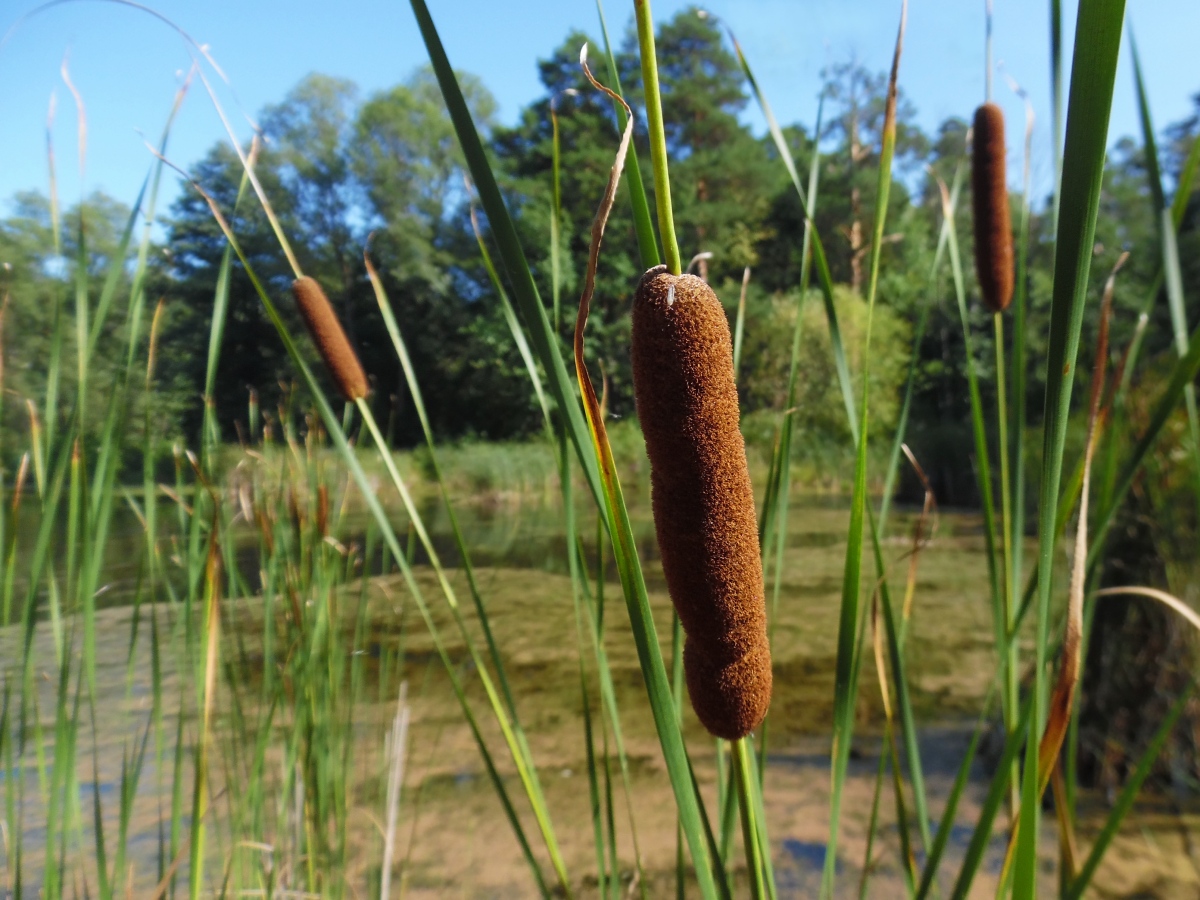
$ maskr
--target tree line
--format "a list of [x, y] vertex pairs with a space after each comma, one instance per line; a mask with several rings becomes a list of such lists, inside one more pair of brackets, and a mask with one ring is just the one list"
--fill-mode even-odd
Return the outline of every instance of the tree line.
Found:
[[[405, 337], [439, 438], [509, 439], [536, 433], [542, 427], [529, 381], [481, 258], [471, 216], [472, 190], [433, 74], [423, 67], [399, 85], [364, 97], [352, 82], [314, 72], [261, 114], [257, 174], [305, 271], [323, 284], [373, 380], [372, 404], [400, 447], [417, 440], [416, 419], [361, 256], [368, 246]], [[732, 310], [749, 267], [745, 345], [739, 384], [745, 415], [782, 407], [802, 260], [803, 213], [771, 138], [755, 135], [739, 117], [750, 100], [740, 65], [715, 21], [690, 8], [659, 27], [658, 53], [678, 236], [685, 257], [711, 253], [696, 264]], [[872, 362], [880, 435], [894, 423], [911, 353], [917, 356], [912, 432], [935, 455], [969, 447], [964, 346], [948, 268], [931, 273], [942, 212], [941, 189], [966, 162], [968, 109], [926, 134], [902, 94]], [[462, 73], [460, 81], [488, 147], [541, 292], [567, 340], [586, 262], [591, 219], [612, 163], [619, 133], [611, 103], [588, 85], [577, 63], [584, 33], [573, 32], [537, 66], [543, 90], [510, 127], [497, 123], [495, 102], [480, 80]], [[71, 293], [76, 266], [87, 265], [96, 296], [129, 210], [101, 194], [54, 222], [44, 194], [19, 194], [0, 226], [0, 251], [8, 297], [3, 318], [0, 421], [6, 431], [27, 423], [26, 399], [44, 395], [52, 297]], [[839, 291], [836, 301], [853, 367], [875, 198], [886, 77], [854, 62], [826, 69], [821, 123], [792, 123], [782, 130], [802, 174], [820, 151], [816, 220]], [[199, 427], [215, 285], [225, 241], [203, 198], [186, 186], [164, 219], [165, 237], [153, 254], [151, 296], [167, 298], [155, 387], [155, 421], [164, 441], [194, 442]], [[1118, 282], [1112, 342], [1122, 348], [1156, 290], [1160, 256], [1142, 146], [1125, 137], [1110, 154], [1095, 247], [1094, 271], [1104, 274], [1122, 251], [1132, 254]], [[293, 398], [294, 373], [247, 277], [235, 265], [213, 402], [225, 439], [237, 440], [252, 399], [266, 415]], [[642, 270], [629, 203], [622, 192], [607, 227], [589, 333], [590, 360], [607, 381], [611, 413], [633, 416], [628, 351], [630, 302]], [[237, 201], [243, 170], [233, 147], [218, 142], [189, 171], [227, 215], [255, 268], [300, 330], [288, 293], [292, 272], [260, 206], [250, 193]], [[802, 308], [805, 332], [798, 443], [843, 440], [846, 429], [819, 301]], [[1039, 415], [1053, 260], [1053, 214], [1049, 197], [1034, 197], [1028, 277], [1029, 409]], [[971, 260], [968, 178], [956, 221], [984, 384], [992, 371], [989, 315], [980, 307]], [[1190, 323], [1200, 307], [1200, 191], [1191, 196], [1179, 240]], [[1166, 128], [1160, 146], [1168, 178], [1177, 175], [1200, 128], [1199, 93], [1191, 116]], [[554, 119], [560, 140], [561, 252], [556, 280], [550, 254]], [[1165, 358], [1171, 353], [1169, 313], [1161, 300], [1151, 303], [1146, 351]], [[640, 81], [635, 44], [629, 36], [614, 55], [626, 96], [637, 110]], [[99, 342], [88, 390], [102, 391], [122, 361], [116, 340]], [[928, 305], [930, 326], [914, 349], [912, 324]], [[649, 171], [644, 128], [636, 128], [635, 150]], [[1095, 333], [1097, 303], [1090, 303], [1083, 347]], [[88, 243], [86, 257], [76, 258], [80, 220]], [[1009, 148], [1021, 142], [1021, 123], [1011, 122]], [[74, 388], [69, 365], [62, 374], [64, 397]], [[591, 41], [590, 59], [604, 60], [603, 47]], [[119, 315], [112, 318], [113, 339], [125, 327]]]

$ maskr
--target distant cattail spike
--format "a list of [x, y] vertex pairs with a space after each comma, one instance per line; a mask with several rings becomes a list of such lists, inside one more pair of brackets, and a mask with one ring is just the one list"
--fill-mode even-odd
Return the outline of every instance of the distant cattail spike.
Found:
[[367, 378], [355, 352], [351, 347], [326, 295], [318, 282], [311, 277], [305, 276], [294, 281], [292, 287], [297, 304], [306, 326], [326, 365], [345, 399], [350, 402], [366, 397], [369, 392]]
[[691, 703], [703, 725], [714, 735], [732, 740], [743, 737], [762, 722], [771, 699], [772, 680], [761, 563], [754, 502], [741, 433], [729, 327], [720, 302], [705, 281], [691, 275], [673, 276], [662, 265], [646, 272], [638, 286], [633, 306], [632, 363], [636, 405], [650, 459], [654, 521], [668, 589], [687, 636], [684, 661]]
[[977, 109], [974, 118], [972, 180], [976, 268], [984, 302], [994, 312], [1003, 312], [1011, 302], [1014, 284], [1012, 239], [1005, 165], [1006, 160], [1003, 113], [996, 104], [986, 103]]

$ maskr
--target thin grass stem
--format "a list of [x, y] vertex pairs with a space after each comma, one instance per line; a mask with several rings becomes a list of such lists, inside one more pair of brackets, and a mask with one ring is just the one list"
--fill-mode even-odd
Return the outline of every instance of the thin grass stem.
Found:
[[663, 259], [672, 275], [682, 274], [682, 262], [674, 225], [668, 166], [668, 154], [664, 126], [655, 47], [654, 29], [649, 0], [635, 0], [635, 15], [642, 73], [659, 230], [663, 248]]

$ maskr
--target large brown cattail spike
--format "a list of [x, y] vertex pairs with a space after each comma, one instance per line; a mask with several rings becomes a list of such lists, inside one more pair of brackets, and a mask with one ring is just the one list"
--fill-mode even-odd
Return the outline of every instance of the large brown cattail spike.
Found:
[[638, 286], [633, 306], [632, 363], [636, 405], [650, 460], [654, 520], [668, 589], [685, 631], [684, 665], [691, 703], [702, 724], [715, 736], [732, 740], [744, 737], [764, 720], [771, 698], [772, 676], [756, 515], [739, 420], [729, 327], [720, 302], [705, 281], [691, 275], [673, 276], [661, 265], [646, 272]]
[[1003, 312], [1011, 302], [1014, 283], [1012, 238], [1005, 166], [1004, 118], [1000, 107], [992, 103], [985, 103], [976, 110], [973, 127], [972, 185], [976, 268], [984, 302], [994, 312]]
[[319, 283], [311, 277], [304, 276], [293, 281], [292, 288], [298, 307], [306, 326], [326, 365], [347, 402], [353, 402], [368, 395], [369, 387], [365, 373], [336, 316], [329, 301]]

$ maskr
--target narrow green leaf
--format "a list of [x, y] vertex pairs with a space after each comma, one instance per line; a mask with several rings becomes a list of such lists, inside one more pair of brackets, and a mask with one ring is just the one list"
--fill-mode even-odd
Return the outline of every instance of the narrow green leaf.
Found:
[[575, 447], [590, 489], [598, 505], [603, 505], [604, 492], [595, 455], [579, 403], [576, 398], [553, 331], [482, 143], [424, 0], [411, 0], [411, 4], [458, 138], [500, 252], [501, 261], [537, 353], [560, 411], [566, 417], [570, 437]]
[[[1182, 276], [1173, 210], [1166, 205], [1156, 141], [1138, 50], [1131, 29], [1130, 42], [1134, 66], [1135, 86], [1142, 129], [1147, 176], [1162, 258], [1162, 269], [1177, 356], [1184, 357], [1187, 351], [1187, 325]], [[1190, 384], [1185, 387], [1185, 403], [1187, 411], [1192, 457], [1193, 474], [1197, 481], [1195, 486], [1197, 499], [1200, 503], [1200, 422], [1194, 385]]]
[[1036, 889], [1036, 856], [1040, 806], [1037, 787], [1037, 750], [1046, 713], [1048, 631], [1059, 492], [1074, 373], [1092, 256], [1112, 97], [1124, 12], [1124, 0], [1092, 0], [1080, 3], [1068, 105], [1059, 221], [1057, 230], [1044, 414], [1043, 466], [1039, 506], [1039, 540], [1034, 712], [1025, 754], [1019, 840], [1015, 860], [1014, 897], [1033, 897]]
[[859, 661], [859, 635], [863, 618], [860, 613], [864, 526], [866, 518], [870, 340], [876, 290], [891, 182], [891, 169], [896, 137], [896, 110], [899, 70], [907, 13], [907, 3], [903, 1], [888, 88], [878, 175], [877, 199], [867, 296], [868, 315], [863, 352], [863, 371], [860, 428], [857, 437], [857, 450], [848, 542], [844, 570], [835, 677], [834, 714], [829, 835], [822, 877], [821, 897], [832, 897], [833, 892], [842, 792], [847, 775], [850, 746], [854, 727]]

